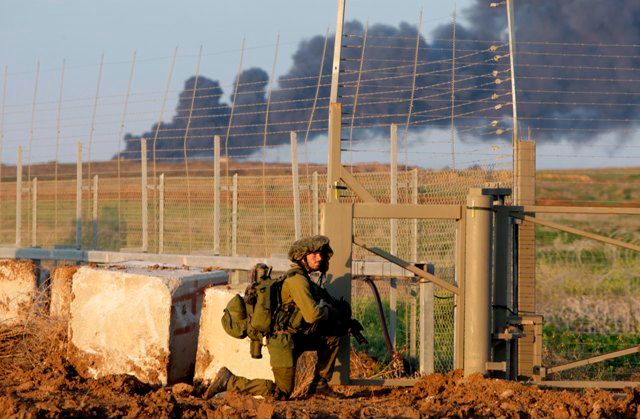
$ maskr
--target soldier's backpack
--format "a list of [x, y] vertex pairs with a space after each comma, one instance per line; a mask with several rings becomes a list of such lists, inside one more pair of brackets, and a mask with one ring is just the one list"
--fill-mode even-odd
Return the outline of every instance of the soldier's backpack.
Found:
[[230, 300], [225, 309], [221, 321], [224, 330], [232, 337], [243, 339], [248, 336], [252, 340], [261, 341], [273, 328], [274, 317], [281, 303], [281, 292], [282, 284], [286, 276], [278, 278], [271, 278], [272, 268], [265, 264], [257, 264], [251, 272], [251, 281], [245, 291], [244, 297], [237, 294]]

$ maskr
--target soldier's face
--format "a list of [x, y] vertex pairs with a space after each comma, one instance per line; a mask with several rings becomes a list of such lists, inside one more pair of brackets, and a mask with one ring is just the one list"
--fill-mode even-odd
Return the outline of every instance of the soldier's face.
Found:
[[310, 253], [305, 256], [305, 260], [308, 267], [311, 272], [319, 270], [322, 263], [322, 254], [319, 252], [313, 252], [315, 253]]

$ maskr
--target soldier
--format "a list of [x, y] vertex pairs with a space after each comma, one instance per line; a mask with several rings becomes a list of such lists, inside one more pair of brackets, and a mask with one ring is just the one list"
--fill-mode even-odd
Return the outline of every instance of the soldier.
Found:
[[281, 294], [282, 303], [275, 316], [275, 329], [267, 338], [267, 347], [269, 351], [271, 365], [275, 381], [263, 379], [249, 379], [237, 376], [225, 367], [221, 368], [206, 390], [204, 397], [209, 398], [218, 393], [229, 390], [245, 394], [287, 399], [294, 389], [296, 361], [304, 351], [317, 351], [318, 358], [310, 388], [308, 393], [333, 394], [327, 382], [332, 374], [339, 346], [340, 337], [348, 334], [348, 328], [338, 326], [335, 322], [341, 322], [337, 307], [333, 307], [330, 301], [334, 301], [325, 290], [311, 280], [310, 273], [319, 271], [324, 274], [328, 268], [329, 260], [333, 254], [328, 237], [320, 235], [295, 240], [288, 253], [288, 258], [293, 262], [282, 285]]

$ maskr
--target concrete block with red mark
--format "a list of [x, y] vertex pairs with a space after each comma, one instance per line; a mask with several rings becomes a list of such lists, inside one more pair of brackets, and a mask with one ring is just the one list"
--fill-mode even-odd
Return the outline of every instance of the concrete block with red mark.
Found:
[[214, 378], [218, 370], [223, 366], [231, 370], [234, 374], [248, 378], [261, 378], [273, 380], [273, 374], [270, 365], [269, 351], [263, 346], [262, 351], [262, 359], [253, 359], [250, 354], [250, 342], [248, 338], [238, 339], [229, 336], [222, 327], [221, 320], [225, 307], [231, 298], [238, 293], [242, 294], [246, 286], [235, 286], [233, 287], [212, 287], [205, 290], [204, 301], [201, 320], [195, 371], [195, 380], [209, 381]]
[[166, 385], [181, 381], [190, 381], [193, 375], [204, 289], [212, 285], [227, 284], [228, 274], [220, 270], [207, 271], [177, 267], [150, 266], [140, 263], [97, 269], [83, 266], [73, 275], [72, 288], [73, 298], [70, 305], [70, 355], [77, 368], [87, 375], [94, 377], [116, 374], [130, 374], [147, 383]]
[[9, 325], [23, 322], [27, 318], [33, 307], [38, 292], [37, 285], [37, 269], [33, 262], [29, 261], [5, 260], [0, 262], [0, 322], [4, 325]]

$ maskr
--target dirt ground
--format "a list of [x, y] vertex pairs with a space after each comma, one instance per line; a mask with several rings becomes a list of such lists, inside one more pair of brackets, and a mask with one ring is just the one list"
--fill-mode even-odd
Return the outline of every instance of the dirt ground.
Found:
[[[159, 388], [147, 385], [130, 376], [114, 376], [96, 380], [80, 376], [64, 355], [66, 350], [64, 327], [52, 320], [41, 319], [28, 325], [0, 329], [0, 416], [6, 417], [155, 417], [216, 418], [220, 417], [347, 418], [382, 417], [553, 417], [560, 418], [583, 417], [639, 417], [640, 388], [627, 390], [618, 394], [602, 391], [589, 390], [582, 392], [552, 391], [516, 383], [473, 376], [465, 379], [458, 370], [445, 375], [436, 374], [426, 377], [412, 387], [396, 388], [336, 386], [337, 397], [314, 396], [287, 401], [277, 401], [224, 393], [210, 400], [202, 400], [190, 384], [177, 384], [171, 387]], [[357, 364], [364, 368], [373, 364], [360, 360]], [[365, 374], [366, 371], [356, 369], [355, 374]]]

